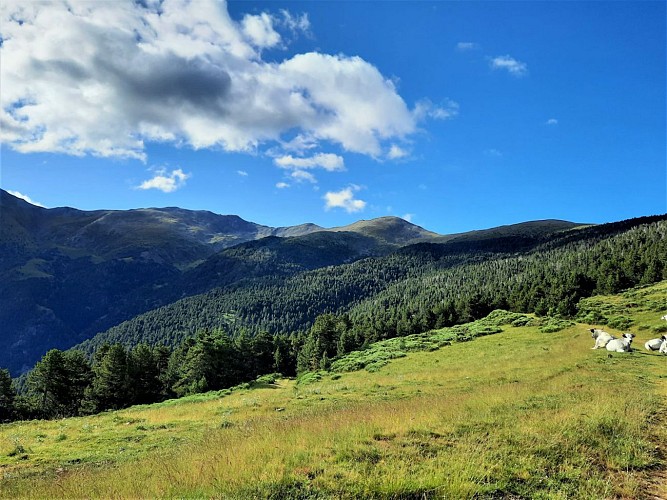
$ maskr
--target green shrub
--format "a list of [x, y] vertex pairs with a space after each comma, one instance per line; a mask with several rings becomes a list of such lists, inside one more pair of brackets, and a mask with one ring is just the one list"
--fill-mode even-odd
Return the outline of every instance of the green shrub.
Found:
[[263, 375], [256, 379], [256, 382], [260, 384], [275, 384], [276, 381], [282, 377], [282, 375], [278, 373], [273, 373], [269, 374]]
[[322, 380], [323, 376], [327, 372], [321, 371], [315, 372], [305, 372], [298, 376], [297, 381], [297, 385], [306, 385], [314, 383]]
[[551, 317], [547, 317], [543, 323], [539, 328], [539, 331], [545, 333], [553, 333], [558, 332], [567, 328], [574, 325], [575, 323], [569, 320], [564, 319], [560, 318]]
[[511, 326], [517, 327], [530, 326], [533, 322], [532, 318], [531, 318], [527, 316], [522, 316], [510, 322]]
[[508, 311], [500, 309], [498, 309], [491, 312], [488, 316], [473, 323], [473, 324], [481, 324], [498, 327], [511, 324], [516, 321], [530, 321], [530, 318], [523, 314]]
[[622, 330], [628, 329], [633, 322], [632, 319], [622, 316], [614, 316], [609, 319], [607, 323], [608, 326], [615, 329]]

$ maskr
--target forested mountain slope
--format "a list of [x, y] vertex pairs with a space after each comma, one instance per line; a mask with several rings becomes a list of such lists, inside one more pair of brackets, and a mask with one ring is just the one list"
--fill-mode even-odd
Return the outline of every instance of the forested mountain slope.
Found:
[[265, 330], [271, 333], [304, 331], [323, 313], [348, 313], [351, 328], [368, 342], [480, 318], [494, 308], [503, 307], [519, 311], [571, 315], [580, 297], [617, 291], [636, 284], [651, 283], [667, 277], [667, 216], [655, 216], [519, 239], [503, 237], [478, 241], [456, 241], [444, 244], [423, 243], [406, 247], [387, 256], [363, 259], [353, 263], [320, 269], [285, 277], [272, 276], [246, 280], [199, 295], [187, 298], [139, 316], [98, 335], [80, 347], [90, 352], [105, 342], [120, 342], [130, 346], [142, 342], [176, 345], [200, 329], [224, 328], [231, 333], [244, 329], [254, 332]]
[[7, 366], [15, 373], [26, 370], [50, 348], [67, 348], [136, 315], [187, 296], [232, 284], [237, 280], [267, 276], [285, 276], [319, 267], [350, 262], [373, 255], [383, 255], [409, 242], [429, 241], [436, 235], [398, 218], [384, 218], [330, 231], [313, 224], [273, 228], [246, 221], [235, 215], [220, 215], [209, 212], [169, 208], [84, 211], [66, 207], [47, 209], [35, 206], [0, 190], [0, 349], [0, 366]]

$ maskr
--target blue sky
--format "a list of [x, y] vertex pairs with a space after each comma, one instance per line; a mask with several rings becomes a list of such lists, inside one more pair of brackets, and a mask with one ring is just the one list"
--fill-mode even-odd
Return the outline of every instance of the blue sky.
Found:
[[312, 222], [329, 227], [392, 214], [443, 234], [532, 220], [551, 218], [598, 223], [667, 212], [665, 2], [229, 2], [210, 1], [72, 2], [70, 10], [61, 2], [4, 2], [0, 7], [2, 131], [0, 186], [49, 207], [70, 206], [86, 210], [173, 206], [238, 215], [254, 222], [275, 226]]

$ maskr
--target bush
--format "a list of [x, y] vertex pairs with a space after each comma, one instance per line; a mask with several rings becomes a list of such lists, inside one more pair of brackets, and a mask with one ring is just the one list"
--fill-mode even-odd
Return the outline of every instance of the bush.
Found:
[[[498, 309], [491, 312], [488, 316], [473, 323], [471, 325], [479, 324], [498, 327], [512, 324], [517, 321], [520, 322], [529, 322], [530, 318], [524, 314], [512, 312], [500, 309]], [[497, 331], [492, 333], [498, 333]]]
[[545, 333], [553, 333], [558, 332], [567, 328], [574, 325], [575, 323], [569, 320], [564, 319], [560, 318], [548, 317], [539, 328], [539, 331]]
[[322, 380], [323, 376], [327, 372], [321, 371], [315, 372], [305, 372], [298, 376], [297, 381], [297, 385], [306, 385], [314, 383]]
[[631, 319], [623, 316], [614, 316], [608, 320], [607, 325], [612, 328], [622, 330], [628, 329], [633, 322]]
[[275, 384], [275, 382], [283, 376], [279, 373], [273, 373], [269, 374], [263, 375], [257, 378], [255, 382], [259, 384]]

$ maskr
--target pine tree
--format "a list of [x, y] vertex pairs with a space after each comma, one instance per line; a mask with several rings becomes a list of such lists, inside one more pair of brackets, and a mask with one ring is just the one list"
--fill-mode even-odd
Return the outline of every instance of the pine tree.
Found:
[[0, 422], [4, 422], [12, 420], [15, 414], [15, 409], [14, 405], [16, 393], [12, 384], [12, 379], [8, 370], [4, 369], [0, 369]]
[[87, 393], [87, 402], [86, 406], [89, 411], [94, 408], [94, 411], [103, 411], [109, 409], [118, 409], [128, 406], [130, 402], [128, 370], [128, 356], [124, 347], [119, 344], [113, 344], [97, 357], [97, 362], [93, 365], [94, 376], [91, 387]]
[[67, 407], [69, 403], [69, 382], [65, 358], [62, 351], [53, 348], [45, 354], [30, 373], [27, 381], [29, 393], [33, 396], [40, 415], [45, 418], [63, 417], [68, 416]]
[[162, 389], [162, 385], [160, 379], [160, 372], [154, 352], [147, 345], [142, 343], [134, 347], [128, 354], [128, 376], [130, 392], [130, 400], [131, 404], [144, 404], [156, 402], [161, 399]]

